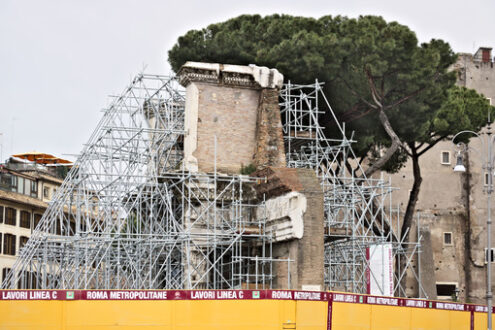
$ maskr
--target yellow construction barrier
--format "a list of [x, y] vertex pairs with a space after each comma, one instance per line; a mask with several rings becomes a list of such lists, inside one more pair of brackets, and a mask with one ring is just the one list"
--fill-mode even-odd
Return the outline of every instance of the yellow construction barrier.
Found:
[[198, 329], [213, 330], [234, 329], [238, 330], [287, 329], [325, 330], [356, 329], [486, 329], [486, 307], [475, 305], [340, 293], [266, 290], [228, 290], [164, 291], [152, 290], [148, 291], [56, 290], [2, 290], [0, 294], [0, 329], [33, 329], [46, 330], [69, 329], [73, 330], [110, 329]]

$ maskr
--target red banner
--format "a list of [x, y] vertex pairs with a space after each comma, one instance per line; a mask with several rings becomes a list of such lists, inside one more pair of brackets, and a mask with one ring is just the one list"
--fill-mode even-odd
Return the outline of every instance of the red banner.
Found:
[[359, 294], [310, 291], [284, 290], [0, 290], [0, 300], [247, 300], [265, 299], [276, 300], [296, 300], [325, 301], [329, 302], [329, 313], [333, 307], [333, 302], [366, 304], [437, 309], [457, 311], [464, 311], [487, 313], [487, 307], [482, 305], [474, 305], [451, 302], [445, 302], [425, 300], [363, 295]]
[[327, 322], [327, 330], [331, 330], [332, 326], [332, 319], [333, 305], [333, 301], [329, 299], [328, 304]]

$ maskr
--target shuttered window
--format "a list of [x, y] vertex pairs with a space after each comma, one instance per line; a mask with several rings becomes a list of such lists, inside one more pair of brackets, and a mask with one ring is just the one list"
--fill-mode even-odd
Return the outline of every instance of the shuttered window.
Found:
[[5, 209], [5, 224], [16, 226], [16, 209], [8, 207], [6, 208]]
[[4, 234], [3, 254], [8, 255], [15, 255], [16, 251], [16, 236], [11, 234]]
[[37, 229], [36, 228], [38, 225], [40, 221], [42, 216], [41, 214], [36, 214], [35, 212], [34, 217], [34, 224], [33, 229]]
[[19, 249], [23, 249], [22, 248], [27, 242], [29, 238], [25, 236], [20, 236]]
[[4, 281], [7, 277], [8, 273], [10, 272], [11, 268], [3, 268], [2, 271], [2, 281]]
[[31, 213], [26, 211], [21, 211], [20, 218], [20, 225], [21, 227], [30, 229], [31, 227]]

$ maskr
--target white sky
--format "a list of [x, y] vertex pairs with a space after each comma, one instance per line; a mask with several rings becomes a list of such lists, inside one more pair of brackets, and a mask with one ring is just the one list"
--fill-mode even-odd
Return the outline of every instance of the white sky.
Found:
[[495, 2], [491, 0], [452, 1], [442, 0], [381, 0], [369, 1], [347, 0], [299, 0], [252, 1], [188, 0], [181, 1], [151, 0], [88, 0], [84, 1], [20, 0], [0, 0], [0, 135], [1, 155], [3, 161], [10, 154], [37, 150], [72, 159], [71, 154], [77, 154], [88, 139], [101, 116], [100, 109], [107, 104], [106, 95], [118, 93], [127, 85], [133, 75], [141, 71], [145, 64], [147, 73], [166, 74], [170, 72], [166, 54], [178, 37], [191, 29], [197, 29], [244, 13], [259, 14], [284, 13], [303, 16], [344, 15], [354, 17], [367, 14], [381, 15], [390, 21], [395, 20], [410, 27], [422, 42], [436, 37], [448, 41], [454, 50], [460, 52], [473, 52], [480, 46], [495, 46]]

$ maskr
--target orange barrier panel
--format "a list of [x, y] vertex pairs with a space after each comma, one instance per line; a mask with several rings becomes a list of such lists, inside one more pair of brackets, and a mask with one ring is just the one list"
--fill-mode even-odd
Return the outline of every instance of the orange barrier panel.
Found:
[[78, 301], [67, 304], [66, 315], [66, 329], [106, 329], [112, 327], [117, 327], [125, 329], [140, 329], [144, 327], [152, 329], [246, 329], [279, 329], [284, 313], [283, 309], [288, 304], [295, 304], [295, 301], [272, 301], [268, 300], [252, 301], [247, 300], [239, 301], [195, 301], [185, 300], [183, 301]]
[[[394, 329], [398, 330], [421, 329], [470, 329], [471, 312], [467, 311], [454, 311], [431, 309], [422, 309], [406, 307], [379, 306], [362, 304], [348, 303], [333, 303], [332, 330], [355, 329]], [[486, 320], [484, 324], [486, 326]]]
[[[473, 330], [486, 330], [487, 328], [487, 317], [486, 313], [474, 313], [474, 326]], [[492, 324], [494, 324], [493, 322], [495, 321], [495, 317], [492, 316]]]
[[68, 303], [64, 301], [0, 301], [0, 329], [38, 329], [43, 330], [62, 329], [63, 321], [63, 305]]
[[66, 290], [0, 290], [0, 329], [19, 330], [37, 329], [46, 330], [68, 329], [73, 330], [128, 329], [192, 329], [221, 330], [274, 329], [335, 330], [347, 329], [486, 329], [486, 307], [475, 305], [339, 293], [265, 290], [229, 290], [165, 291], [154, 290], [144, 291]]

